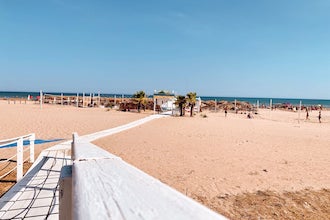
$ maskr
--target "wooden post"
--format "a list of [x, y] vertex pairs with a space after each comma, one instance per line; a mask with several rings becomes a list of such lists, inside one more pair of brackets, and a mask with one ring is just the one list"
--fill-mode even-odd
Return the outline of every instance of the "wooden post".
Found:
[[116, 94], [114, 97], [114, 103], [116, 106]]
[[98, 105], [99, 107], [101, 102], [100, 95], [100, 90], [98, 93]]
[[299, 106], [298, 119], [298, 123], [300, 123], [300, 119], [302, 107], [302, 102], [301, 100]]
[[19, 138], [21, 139], [18, 139], [17, 144], [17, 182], [18, 182], [22, 179], [23, 175], [23, 138]]
[[72, 166], [63, 166], [60, 173], [59, 186], [60, 191], [59, 196], [59, 220], [71, 220], [72, 218], [72, 196], [73, 198], [72, 191]]
[[41, 89], [40, 91], [40, 109], [42, 109], [43, 97], [43, 93]]
[[154, 96], [154, 114], [156, 114], [156, 100]]
[[78, 109], [79, 105], [79, 93], [77, 93], [76, 106]]
[[74, 152], [76, 141], [77, 143], [77, 140], [78, 136], [79, 138], [78, 133], [74, 132], [72, 135], [71, 150], [71, 159], [74, 160], [75, 160], [75, 152]]
[[33, 163], [35, 159], [34, 158], [34, 150], [35, 138], [35, 134], [32, 134], [29, 139], [30, 145], [30, 163]]
[[83, 106], [82, 106], [84, 109], [85, 105], [85, 93], [83, 93], [83, 104], [82, 102]]
[[272, 116], [271, 114], [272, 110], [272, 99], [270, 99], [270, 106], [269, 117], [271, 120]]
[[235, 113], [237, 113], [237, 102], [236, 98], [234, 102], [235, 104]]
[[257, 100], [257, 112], [259, 109], [259, 100]]
[[200, 113], [201, 105], [201, 99], [200, 97], [196, 100], [198, 100], [197, 104], [198, 103], [197, 109], [198, 113]]

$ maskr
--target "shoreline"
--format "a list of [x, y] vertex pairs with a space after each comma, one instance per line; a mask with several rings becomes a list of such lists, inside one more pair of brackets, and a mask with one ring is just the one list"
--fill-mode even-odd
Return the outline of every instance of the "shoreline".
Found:
[[[285, 104], [289, 104], [298, 108], [300, 100], [304, 104], [302, 105], [308, 107], [315, 106], [315, 107], [320, 105], [324, 108], [330, 109], [330, 99], [326, 99], [314, 98], [315, 99], [307, 98], [283, 98], [261, 97], [241, 97], [207, 96], [199, 96], [203, 102], [214, 102], [215, 100], [219, 103], [224, 101], [229, 102], [233, 102], [236, 100], [240, 102], [246, 102], [252, 105], [257, 105], [257, 101], [258, 102], [266, 107], [270, 105], [270, 101], [271, 99], [274, 105], [281, 106]], [[26, 92], [4, 91], [0, 91], [0, 100], [17, 99], [22, 101], [26, 101], [28, 96], [32, 94], [32, 98], [35, 102], [40, 94], [39, 92]], [[73, 99], [77, 97], [77, 94], [81, 97], [85, 94], [86, 98], [91, 96], [97, 99], [98, 93], [71, 93], [50, 92], [45, 94], [49, 96], [56, 97], [60, 97], [63, 93], [63, 97], [66, 99], [68, 98]], [[101, 93], [100, 96], [103, 99], [108, 100], [118, 99], [116, 100], [121, 100], [125, 99], [126, 101], [132, 99], [132, 94], [111, 94]], [[148, 95], [148, 99], [152, 100], [152, 95]]]

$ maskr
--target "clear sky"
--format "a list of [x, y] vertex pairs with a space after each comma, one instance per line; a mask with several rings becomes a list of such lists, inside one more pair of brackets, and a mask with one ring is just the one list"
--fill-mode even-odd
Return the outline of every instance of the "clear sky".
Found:
[[180, 95], [194, 90], [199, 95], [220, 96], [306, 98], [330, 98], [330, 0], [130, 0], [0, 0], [0, 91], [35, 91], [74, 92], [133, 93], [138, 90], [143, 90], [150, 94], [156, 89], [174, 90]]

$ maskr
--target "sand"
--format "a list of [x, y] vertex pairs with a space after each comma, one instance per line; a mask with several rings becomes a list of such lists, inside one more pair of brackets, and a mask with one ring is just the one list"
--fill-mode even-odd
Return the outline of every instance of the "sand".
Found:
[[[259, 115], [255, 115], [253, 119], [247, 119], [246, 115], [229, 113], [226, 118], [223, 112], [204, 112], [193, 117], [173, 117], [158, 119], [124, 132], [95, 141], [95, 143], [181, 192], [232, 219], [327, 219], [330, 215], [330, 112], [322, 111], [322, 123], [318, 123], [316, 110], [310, 113], [310, 120], [304, 120], [305, 113], [301, 113], [301, 119], [298, 124], [298, 113], [262, 110]], [[0, 100], [0, 118], [1, 124], [0, 140], [34, 132], [38, 139], [62, 138], [68, 140], [75, 131], [82, 135], [91, 133], [121, 125], [146, 116], [151, 113], [135, 113], [121, 112], [99, 108], [76, 108], [71, 106], [49, 105], [40, 106], [32, 103], [24, 104], [10, 104]], [[16, 149], [0, 149], [1, 158], [8, 158]], [[46, 148], [57, 143], [36, 145], [37, 153]], [[0, 183], [0, 189], [4, 189]]]
[[75, 131], [82, 135], [91, 133], [106, 129], [130, 122], [144, 117], [151, 112], [142, 112], [140, 115], [132, 112], [123, 112], [112, 110], [109, 111], [104, 108], [78, 108], [71, 106], [67, 106], [44, 104], [41, 110], [40, 106], [31, 102], [27, 104], [9, 104], [5, 101], [0, 101], [0, 116], [1, 126], [0, 139], [9, 138], [34, 132], [37, 138], [45, 139], [62, 138], [66, 139], [71, 138], [72, 133]]
[[[318, 111], [310, 112], [310, 120], [304, 120], [305, 113], [301, 113], [301, 120], [297, 121], [299, 113], [263, 110], [252, 119], [247, 119], [245, 114], [229, 114], [226, 118], [222, 112], [217, 113], [203, 112], [207, 117], [196, 116], [192, 118], [188, 117], [175, 117], [156, 120], [132, 130], [127, 131], [95, 141], [95, 144], [100, 146], [183, 193], [199, 201], [213, 209], [231, 218], [249, 218], [254, 219], [258, 217], [283, 219], [284, 218], [326, 219], [330, 214], [330, 182], [330, 112], [322, 111], [322, 123], [318, 123]], [[309, 198], [320, 198], [320, 194], [324, 196], [326, 200], [314, 199]], [[292, 199], [291, 193], [301, 199]], [[310, 204], [314, 209], [309, 210], [306, 204]], [[267, 210], [264, 214], [259, 213], [263, 208]], [[276, 201], [272, 198], [279, 198], [280, 202]]]
[[[136, 113], [130, 112], [121, 112], [113, 110], [108, 111], [107, 109], [101, 108], [78, 108], [71, 106], [66, 106], [45, 104], [41, 110], [39, 104], [34, 104], [34, 102], [27, 102], [27, 104], [12, 103], [8, 105], [8, 102], [2, 100], [0, 103], [0, 140], [17, 137], [31, 133], [36, 133], [36, 139], [41, 139], [45, 140], [56, 139], [71, 140], [73, 132], [78, 132], [79, 135], [88, 134], [114, 127], [145, 117], [151, 113], [149, 112]], [[10, 176], [0, 181], [0, 195], [15, 183], [15, 172]], [[8, 158], [16, 153], [16, 148], [7, 148], [5, 149], [0, 149], [0, 160], [3, 159]], [[61, 142], [56, 142], [52, 143], [35, 145], [36, 158], [42, 150]], [[6, 164], [0, 163], [0, 176], [12, 167], [16, 163]], [[28, 152], [26, 152], [24, 158], [28, 158]]]

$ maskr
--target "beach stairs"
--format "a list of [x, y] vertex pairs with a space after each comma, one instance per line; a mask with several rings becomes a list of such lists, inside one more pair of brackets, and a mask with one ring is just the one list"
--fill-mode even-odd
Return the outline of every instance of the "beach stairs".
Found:
[[99, 138], [128, 129], [157, 118], [166, 116], [153, 115], [125, 125], [81, 137], [76, 134], [73, 135], [73, 142], [67, 141], [43, 151], [23, 179], [0, 199], [0, 219], [227, 219], [182, 194], [122, 160], [122, 159], [96, 146], [90, 142]]

